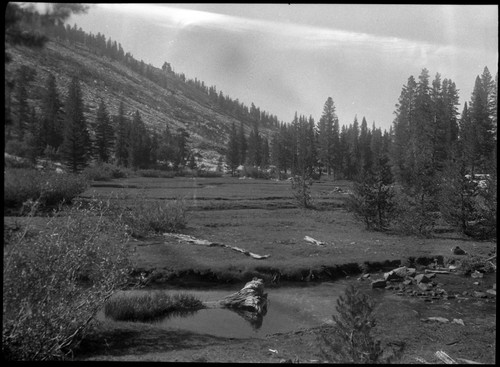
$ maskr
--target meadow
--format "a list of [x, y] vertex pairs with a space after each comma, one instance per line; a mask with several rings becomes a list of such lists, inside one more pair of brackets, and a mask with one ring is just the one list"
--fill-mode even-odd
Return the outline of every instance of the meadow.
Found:
[[[325, 177], [313, 183], [311, 190], [314, 209], [300, 209], [294, 200], [290, 182], [229, 177], [202, 178], [198, 177], [155, 178], [132, 177], [94, 184], [80, 196], [89, 199], [111, 199], [115, 204], [132, 211], [137, 203], [153, 202], [160, 203], [182, 201], [186, 209], [186, 226], [176, 232], [214, 243], [238, 247], [256, 254], [269, 256], [263, 259], [256, 259], [224, 247], [195, 245], [161, 233], [143, 238], [134, 238], [128, 243], [133, 249], [132, 263], [137, 272], [144, 272], [159, 282], [191, 276], [192, 280], [235, 281], [247, 281], [254, 276], [260, 276], [269, 281], [276, 273], [280, 273], [282, 279], [291, 281], [330, 279], [376, 268], [389, 267], [399, 263], [428, 263], [438, 256], [444, 259], [453, 257], [451, 250], [456, 245], [475, 255], [488, 254], [495, 246], [489, 242], [472, 241], [444, 226], [431, 238], [401, 235], [393, 233], [369, 231], [346, 210], [345, 203], [353, 184], [348, 181], [332, 181]], [[306, 235], [324, 243], [321, 247], [305, 241]]]

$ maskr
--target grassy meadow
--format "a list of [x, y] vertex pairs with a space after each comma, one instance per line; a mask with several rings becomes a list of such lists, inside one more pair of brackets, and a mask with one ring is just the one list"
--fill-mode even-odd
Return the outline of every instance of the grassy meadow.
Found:
[[[186, 207], [186, 227], [175, 232], [212, 242], [241, 248], [256, 254], [271, 256], [258, 260], [225, 247], [211, 247], [187, 243], [170, 236], [155, 235], [131, 240], [128, 245], [133, 247], [132, 263], [137, 270], [155, 274], [156, 280], [166, 280], [179, 276], [200, 275], [208, 280], [225, 281], [246, 281], [255, 275], [270, 279], [278, 270], [286, 280], [305, 280], [309, 274], [317, 275], [325, 269], [343, 275], [372, 264], [406, 262], [412, 257], [425, 262], [436, 256], [452, 257], [451, 249], [457, 245], [469, 252], [479, 255], [491, 251], [495, 245], [489, 242], [479, 242], [466, 239], [448, 229], [432, 238], [425, 238], [369, 231], [346, 210], [344, 204], [353, 183], [346, 181], [333, 181], [325, 177], [313, 183], [311, 193], [315, 209], [299, 209], [292, 195], [291, 182], [227, 177], [206, 178], [194, 177], [154, 178], [148, 177], [131, 177], [105, 182], [96, 182], [82, 194], [83, 198], [111, 199], [114, 203], [133, 212], [135, 204], [147, 202], [166, 203], [181, 199]], [[323, 247], [303, 240], [306, 235], [324, 243]]]

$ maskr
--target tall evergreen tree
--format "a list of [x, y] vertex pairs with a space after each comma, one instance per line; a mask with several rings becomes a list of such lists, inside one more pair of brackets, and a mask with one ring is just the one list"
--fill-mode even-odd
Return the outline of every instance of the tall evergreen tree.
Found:
[[226, 158], [226, 162], [231, 172], [231, 175], [234, 176], [235, 171], [238, 166], [240, 161], [239, 152], [240, 151], [238, 141], [238, 137], [235, 125], [233, 121], [229, 136], [229, 140], [227, 145]]
[[73, 76], [70, 84], [65, 105], [65, 116], [64, 135], [63, 142], [61, 146], [61, 153], [66, 165], [71, 171], [76, 172], [80, 171], [88, 164], [90, 149], [90, 137], [87, 128], [87, 123], [83, 111], [84, 108], [82, 94], [78, 78]]
[[334, 150], [335, 141], [334, 136], [334, 123], [336, 119], [334, 100], [328, 96], [323, 108], [323, 112], [318, 124], [319, 136], [318, 156], [323, 168], [327, 170], [327, 174], [329, 175], [333, 174]]
[[54, 149], [58, 149], [63, 140], [63, 122], [64, 117], [62, 111], [62, 104], [59, 97], [56, 85], [56, 80], [53, 74], [49, 73], [46, 83], [46, 91], [43, 95], [41, 108], [42, 112], [42, 127], [40, 133], [43, 144], [53, 147]]
[[109, 162], [113, 151], [114, 141], [114, 130], [110, 120], [108, 112], [103, 100], [101, 98], [101, 101], [97, 111], [96, 119], [94, 124], [95, 138], [94, 146], [95, 148], [95, 156], [99, 162]]
[[243, 122], [240, 122], [240, 125], [238, 135], [239, 156], [239, 165], [244, 165], [246, 161], [248, 145], [244, 130]]
[[116, 164], [120, 166], [129, 166], [129, 157], [130, 135], [130, 124], [126, 117], [126, 115], [123, 102], [120, 102], [118, 113], [115, 117], [115, 130], [116, 134], [115, 141], [115, 156]]

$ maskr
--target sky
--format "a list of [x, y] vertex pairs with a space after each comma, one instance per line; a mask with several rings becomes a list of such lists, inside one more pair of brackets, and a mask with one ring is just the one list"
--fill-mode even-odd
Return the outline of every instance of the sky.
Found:
[[394, 119], [394, 111], [403, 87], [411, 75], [417, 79], [423, 68], [428, 68], [432, 80], [438, 72], [442, 78], [452, 79], [459, 90], [461, 107], [470, 99], [476, 77], [481, 74], [486, 65], [494, 78], [498, 68], [498, 5], [402, 5], [332, 4], [254, 4], [200, 3], [108, 4], [93, 4], [86, 14], [74, 15], [67, 21], [71, 25], [76, 24], [88, 33], [100, 33], [116, 41], [136, 58], [159, 68], [168, 61], [176, 73], [184, 73], [187, 78], [196, 78], [250, 107], [251, 103], [289, 123], [296, 113], [319, 120], [326, 100], [332, 96], [340, 125], [351, 125], [356, 115], [360, 123], [364, 116], [369, 124], [388, 130]]

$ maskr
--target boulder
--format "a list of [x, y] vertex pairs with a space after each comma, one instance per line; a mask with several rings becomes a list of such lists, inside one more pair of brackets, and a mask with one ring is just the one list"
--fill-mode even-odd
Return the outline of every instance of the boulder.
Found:
[[490, 289], [485, 292], [494, 296], [496, 296], [496, 290], [492, 289]]
[[452, 253], [455, 255], [465, 255], [466, 253], [465, 251], [458, 246], [454, 246], [456, 247], [452, 248]]
[[403, 266], [392, 270], [391, 271], [384, 274], [384, 278], [388, 281], [393, 280], [400, 281], [404, 279], [405, 277], [410, 276], [414, 276], [416, 272], [416, 269], [412, 268], [408, 268], [405, 266]]
[[476, 269], [471, 275], [472, 278], [483, 278], [484, 275], [482, 275], [484, 274], [478, 271]]
[[431, 288], [431, 286], [426, 283], [418, 283], [418, 286], [421, 290], [426, 291], [430, 290]]
[[417, 284], [424, 283], [428, 283], [432, 280], [431, 279], [427, 274], [419, 274], [415, 276], [415, 281], [416, 279]]
[[373, 281], [372, 282], [371, 284], [372, 288], [385, 288], [387, 284], [387, 282], [383, 279], [377, 279]]

